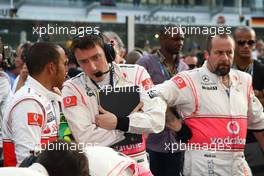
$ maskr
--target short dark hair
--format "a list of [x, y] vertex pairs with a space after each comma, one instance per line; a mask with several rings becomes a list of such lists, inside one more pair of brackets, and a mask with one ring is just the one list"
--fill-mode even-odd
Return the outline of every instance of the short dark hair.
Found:
[[60, 54], [58, 50], [60, 47], [57, 45], [52, 43], [46, 42], [39, 42], [30, 47], [28, 57], [26, 60], [26, 64], [30, 75], [37, 75], [41, 73], [46, 65], [51, 62], [57, 64], [59, 61]]
[[30, 47], [32, 46], [32, 43], [31, 42], [27, 42], [23, 44], [22, 44], [20, 48], [21, 48], [22, 52], [21, 55], [21, 59], [24, 61], [22, 62], [26, 62], [27, 57], [28, 59]]
[[233, 34], [235, 40], [236, 40], [236, 36], [237, 32], [247, 32], [252, 33], [250, 32], [254, 33], [255, 37], [256, 36], [255, 31], [254, 29], [248, 26], [240, 26], [236, 28], [234, 32], [234, 36]]
[[76, 143], [70, 143], [63, 141], [58, 141], [51, 143], [46, 144], [48, 145], [52, 145], [52, 150], [51, 147], [47, 147], [38, 157], [36, 162], [39, 163], [44, 166], [50, 176], [88, 176], [89, 174], [88, 160], [86, 156]]
[[231, 38], [234, 42], [234, 38], [233, 40], [232, 36], [229, 35], [224, 33], [225, 34], [219, 34], [212, 36], [208, 36], [207, 41], [207, 48], [206, 48], [208, 53], [210, 53], [210, 52], [212, 48], [212, 39], [216, 37], [218, 37], [222, 39], [224, 39]]
[[78, 48], [82, 50], [85, 49], [89, 49], [95, 47], [95, 45], [99, 45], [102, 48], [104, 48], [104, 42], [102, 36], [95, 34], [89, 34], [91, 35], [78, 36], [74, 37], [71, 47], [72, 52], [73, 52]]

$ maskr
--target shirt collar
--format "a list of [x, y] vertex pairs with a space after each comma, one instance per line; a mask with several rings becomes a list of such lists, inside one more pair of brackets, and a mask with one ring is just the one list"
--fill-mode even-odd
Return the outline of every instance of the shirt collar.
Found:
[[253, 61], [252, 61], [245, 70], [240, 70], [236, 64], [235, 61], [232, 67], [233, 68], [244, 72], [248, 73], [252, 75], [253, 71]]
[[[234, 69], [231, 68], [229, 73], [228, 74], [228, 75], [230, 79], [230, 84], [234, 86], [238, 85], [239, 81], [239, 78]], [[205, 61], [202, 67], [205, 69], [206, 74], [207, 74], [216, 81], [216, 82], [221, 81], [220, 78], [221, 77], [213, 73], [208, 69], [207, 65], [207, 61]]]
[[[164, 62], [166, 58], [162, 53], [160, 50], [160, 48], [157, 52], [157, 56], [158, 56], [160, 62], [164, 64]], [[177, 59], [177, 55], [173, 55], [173, 59], [176, 60], [176, 66], [180, 65], [179, 64], [179, 60], [181, 59]]]
[[60, 96], [57, 94], [49, 90], [42, 85], [42, 84], [32, 77], [28, 77], [29, 79], [29, 84], [27, 85], [31, 85], [36, 91], [45, 96], [49, 98], [55, 99], [59, 101], [61, 100], [61, 96]]

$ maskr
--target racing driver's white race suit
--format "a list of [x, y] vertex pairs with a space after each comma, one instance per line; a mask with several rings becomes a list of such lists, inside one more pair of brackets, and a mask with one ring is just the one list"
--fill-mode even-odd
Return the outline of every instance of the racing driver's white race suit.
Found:
[[19, 166], [24, 159], [29, 156], [31, 152], [35, 152], [36, 150], [40, 150], [46, 143], [51, 142], [57, 139], [58, 135], [58, 127], [60, 112], [59, 104], [61, 100], [60, 96], [50, 91], [41, 85], [36, 79], [30, 78], [28, 84], [22, 87], [12, 98], [7, 107], [5, 111], [3, 122], [3, 140], [4, 162], [4, 166]]
[[[133, 133], [140, 135], [123, 144], [117, 143], [125, 139], [124, 132], [120, 130], [106, 130], [95, 125], [95, 116], [99, 114], [98, 105], [99, 104], [97, 94], [98, 88], [84, 72], [65, 82], [62, 90], [63, 102], [63, 111], [73, 135], [74, 139], [79, 143], [87, 145], [112, 146], [119, 151], [133, 158], [140, 164], [144, 165], [145, 169], [149, 167], [146, 155], [146, 149], [145, 140], [142, 134], [155, 133], [161, 132], [165, 125], [165, 112], [167, 107], [164, 101], [157, 97], [153, 99], [150, 98], [144, 89], [140, 93], [140, 99], [144, 104], [143, 109], [144, 113], [137, 112], [133, 113], [128, 116], [129, 120], [128, 129], [126, 132]], [[113, 81], [115, 87], [133, 86], [136, 85], [147, 89], [152, 86], [152, 82], [148, 73], [142, 66], [136, 65], [118, 65], [114, 64], [113, 69]], [[100, 88], [104, 85], [109, 85], [110, 79], [109, 72], [105, 80], [99, 84]], [[124, 119], [128, 117], [120, 117]]]
[[[177, 111], [183, 116], [184, 122], [192, 130], [192, 137], [182, 149], [186, 149], [184, 164], [184, 175], [187, 176], [214, 176], [216, 175], [231, 176], [251, 175], [251, 172], [245, 160], [243, 152], [245, 146], [246, 134], [247, 128], [257, 130], [264, 130], [264, 120], [263, 107], [253, 93], [251, 75], [232, 69], [229, 74], [231, 85], [230, 89], [226, 88], [222, 83], [220, 77], [209, 71], [205, 62], [202, 67], [191, 71], [185, 71], [178, 74], [171, 79], [162, 84], [156, 86], [150, 93], [153, 96], [160, 96], [167, 102], [169, 106], [177, 106]], [[172, 151], [180, 146], [173, 144], [168, 145]]]

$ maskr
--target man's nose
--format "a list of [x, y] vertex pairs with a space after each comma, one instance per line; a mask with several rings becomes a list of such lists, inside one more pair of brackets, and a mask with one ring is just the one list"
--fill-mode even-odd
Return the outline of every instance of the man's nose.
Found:
[[229, 57], [227, 53], [225, 52], [224, 51], [221, 58], [224, 60], [229, 60]]
[[89, 65], [90, 65], [90, 69], [93, 71], [95, 71], [97, 68], [95, 63], [94, 62], [90, 62]]

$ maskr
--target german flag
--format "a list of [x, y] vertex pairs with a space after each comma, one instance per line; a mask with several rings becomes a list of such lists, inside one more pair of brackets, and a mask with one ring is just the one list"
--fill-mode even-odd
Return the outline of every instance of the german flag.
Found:
[[264, 27], [264, 17], [252, 17], [251, 20], [251, 24], [250, 22], [251, 26], [259, 26], [260, 28], [260, 26]]
[[101, 15], [101, 20], [104, 21], [116, 22], [117, 20], [117, 14], [114, 12], [102, 12]]

